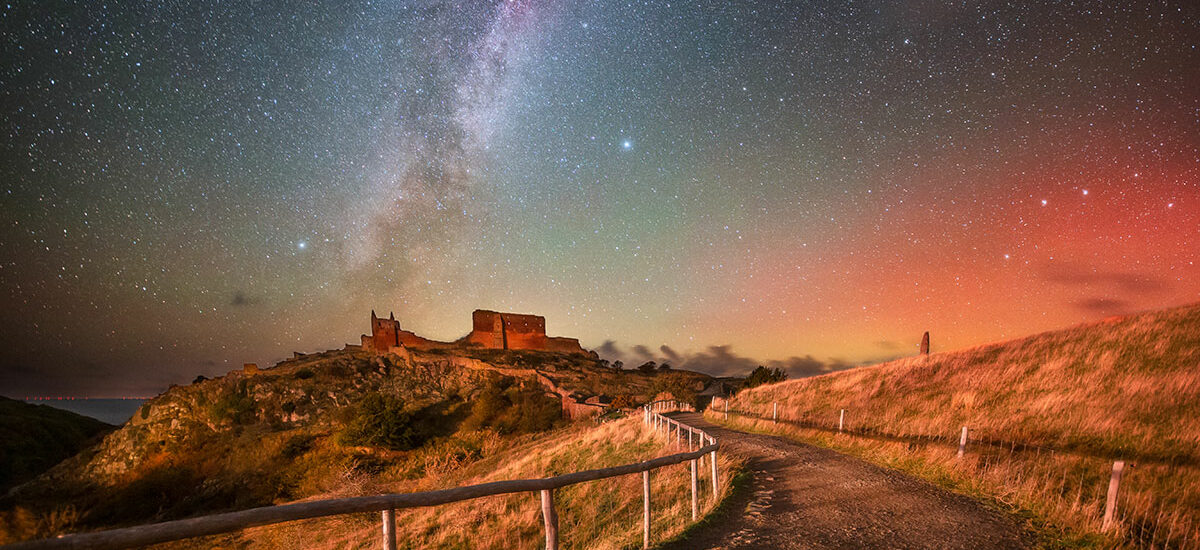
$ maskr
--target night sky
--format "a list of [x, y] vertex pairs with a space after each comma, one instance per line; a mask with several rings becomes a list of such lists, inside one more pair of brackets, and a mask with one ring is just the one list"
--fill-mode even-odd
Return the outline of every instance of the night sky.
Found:
[[172, 383], [358, 341], [372, 308], [431, 338], [454, 339], [470, 331], [470, 310], [482, 308], [546, 315], [549, 333], [574, 337], [630, 364], [648, 357], [720, 373], [769, 362], [801, 375], [915, 352], [923, 330], [932, 331], [934, 351], [959, 348], [1118, 314], [1200, 301], [1200, 10], [1189, 1], [1114, 6], [1110, 3], [825, 2], [754, 5], [748, 2], [193, 2], [16, 2], [2, 6], [0, 76], [3, 142], [0, 146], [0, 395], [153, 395]]

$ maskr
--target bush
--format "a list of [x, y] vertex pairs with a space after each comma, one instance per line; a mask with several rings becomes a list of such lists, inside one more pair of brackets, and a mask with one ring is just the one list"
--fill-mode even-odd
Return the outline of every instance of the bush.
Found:
[[510, 377], [492, 378], [481, 390], [472, 406], [470, 415], [465, 421], [465, 427], [469, 430], [492, 428], [504, 434], [519, 433], [532, 433], [551, 429], [561, 418], [561, 403], [558, 398], [547, 395], [541, 387], [535, 384], [516, 384], [514, 379]]
[[686, 374], [678, 371], [671, 371], [663, 374], [662, 376], [656, 377], [650, 387], [649, 396], [652, 398], [662, 393], [669, 393], [678, 400], [696, 406], [697, 404], [696, 393], [694, 386], [695, 381]]
[[302, 368], [297, 370], [294, 375], [296, 379], [301, 379], [301, 380], [313, 378], [315, 375], [314, 371], [308, 368]]
[[400, 398], [373, 393], [366, 396], [358, 405], [355, 413], [345, 430], [341, 433], [340, 441], [345, 445], [377, 446], [395, 450], [410, 450], [420, 445], [422, 441], [414, 427], [414, 420], [412, 414], [405, 411], [404, 402]]

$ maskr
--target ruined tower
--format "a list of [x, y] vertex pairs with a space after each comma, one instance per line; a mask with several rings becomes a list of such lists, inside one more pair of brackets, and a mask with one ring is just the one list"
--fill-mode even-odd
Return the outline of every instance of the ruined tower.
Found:
[[920, 355], [929, 355], [930, 351], [930, 334], [927, 330], [923, 336], [920, 346], [919, 351]]
[[389, 319], [379, 319], [373, 309], [371, 315], [371, 336], [364, 335], [362, 341], [364, 350], [373, 351], [377, 353], [386, 353], [391, 347], [401, 346], [400, 333], [400, 323], [395, 320], [394, 313], [391, 313]]

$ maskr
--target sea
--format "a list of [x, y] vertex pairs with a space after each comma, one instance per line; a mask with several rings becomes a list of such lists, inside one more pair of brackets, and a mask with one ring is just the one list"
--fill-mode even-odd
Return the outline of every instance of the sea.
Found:
[[106, 398], [34, 399], [26, 398], [26, 403], [45, 405], [73, 412], [85, 416], [91, 417], [113, 425], [121, 425], [128, 421], [132, 416], [147, 399], [141, 398]]

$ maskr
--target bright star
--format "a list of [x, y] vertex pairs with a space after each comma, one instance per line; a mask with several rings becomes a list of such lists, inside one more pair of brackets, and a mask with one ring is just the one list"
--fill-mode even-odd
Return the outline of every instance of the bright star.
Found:
[[626, 140], [622, 142], [622, 148], [626, 150], [630, 150], [632, 147], [632, 143], [630, 140]]
[[297, 244], [297, 248], [301, 250], [303, 250], [307, 247], [307, 243], [304, 241], [299, 241]]

